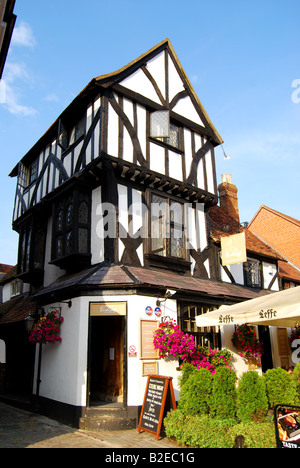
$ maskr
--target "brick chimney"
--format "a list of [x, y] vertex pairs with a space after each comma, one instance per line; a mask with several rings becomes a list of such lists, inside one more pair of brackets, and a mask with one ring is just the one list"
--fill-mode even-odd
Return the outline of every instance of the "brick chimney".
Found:
[[222, 174], [222, 183], [218, 187], [220, 203], [220, 207], [229, 215], [239, 223], [240, 223], [238, 204], [238, 200], [237, 193], [238, 191], [236, 186], [232, 184], [232, 179], [230, 174]]

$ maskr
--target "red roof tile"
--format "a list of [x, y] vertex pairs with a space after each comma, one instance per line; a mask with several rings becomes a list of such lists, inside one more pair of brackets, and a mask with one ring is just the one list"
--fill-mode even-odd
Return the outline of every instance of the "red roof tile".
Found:
[[31, 314], [34, 314], [37, 308], [37, 303], [23, 296], [20, 296], [15, 298], [0, 305], [0, 325], [22, 321]]

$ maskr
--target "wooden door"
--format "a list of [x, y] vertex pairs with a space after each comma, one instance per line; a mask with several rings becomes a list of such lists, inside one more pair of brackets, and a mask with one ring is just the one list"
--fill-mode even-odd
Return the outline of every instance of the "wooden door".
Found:
[[124, 369], [123, 365], [124, 355], [123, 346], [124, 344], [123, 339], [124, 317], [118, 316], [110, 316], [106, 317], [93, 317], [91, 321], [91, 373], [90, 396], [92, 401], [123, 402], [123, 373]]

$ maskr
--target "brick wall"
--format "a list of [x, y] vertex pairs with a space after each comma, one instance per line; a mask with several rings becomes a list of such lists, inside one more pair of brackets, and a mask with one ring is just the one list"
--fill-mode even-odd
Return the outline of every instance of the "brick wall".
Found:
[[293, 263], [300, 266], [300, 227], [299, 223], [291, 221], [288, 219], [273, 212], [263, 208], [251, 222], [248, 229], [261, 237], [277, 250], [284, 256], [286, 257]]

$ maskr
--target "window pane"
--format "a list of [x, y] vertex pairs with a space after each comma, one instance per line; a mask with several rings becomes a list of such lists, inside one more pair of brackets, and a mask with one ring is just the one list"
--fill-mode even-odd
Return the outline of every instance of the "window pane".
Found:
[[67, 206], [66, 215], [66, 226], [68, 227], [72, 225], [73, 221], [73, 203], [71, 202], [69, 202]]
[[57, 257], [61, 257], [63, 254], [63, 240], [62, 236], [58, 236], [60, 237], [57, 237], [56, 244], [56, 255]]
[[79, 223], [84, 224], [88, 224], [88, 213], [89, 215], [88, 206], [88, 202], [84, 200], [80, 202], [78, 216], [79, 217], [78, 219]]
[[150, 125], [150, 136], [155, 138], [160, 137], [169, 137], [170, 135], [170, 128], [169, 111], [158, 111], [151, 114]]
[[79, 231], [79, 253], [81, 253], [83, 254], [88, 252], [88, 230], [83, 228], [80, 228]]
[[28, 271], [29, 269], [30, 263], [30, 259], [31, 241], [31, 234], [32, 232], [31, 227], [28, 232], [27, 242], [26, 247], [25, 266], [25, 271]]
[[171, 256], [179, 258], [183, 258], [184, 257], [183, 240], [183, 236], [181, 231], [181, 237], [178, 237], [178, 230], [175, 230], [171, 225], [171, 243], [170, 241], [171, 247]]
[[29, 175], [30, 171], [28, 167], [27, 167], [22, 163], [20, 163], [19, 166], [18, 183], [22, 188], [26, 188], [29, 184]]
[[167, 214], [168, 206], [166, 200], [153, 194], [152, 193], [151, 212], [151, 248], [152, 252], [159, 255], [166, 256], [167, 252], [166, 250], [167, 226]]
[[37, 179], [38, 171], [38, 160], [36, 160], [32, 165], [30, 171], [30, 183], [32, 183]]
[[57, 232], [59, 232], [63, 230], [63, 209], [61, 208], [60, 207], [57, 213], [57, 217], [56, 221], [57, 227]]
[[73, 232], [71, 231], [72, 232], [68, 232], [66, 236], [66, 255], [72, 254], [73, 252]]
[[41, 229], [38, 229], [35, 237], [34, 252], [34, 268], [37, 269], [41, 269], [43, 268], [44, 260], [44, 252], [45, 238], [45, 234], [44, 230], [40, 228]]
[[179, 127], [175, 126], [174, 124], [170, 124], [170, 137], [166, 139], [166, 143], [176, 148], [179, 148]]

